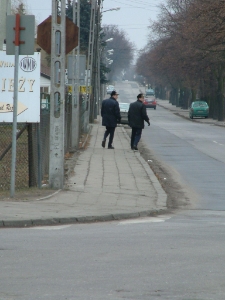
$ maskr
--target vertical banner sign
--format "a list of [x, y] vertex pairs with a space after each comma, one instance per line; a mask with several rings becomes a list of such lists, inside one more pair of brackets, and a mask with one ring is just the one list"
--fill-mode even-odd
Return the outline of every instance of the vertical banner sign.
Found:
[[[19, 55], [18, 86], [18, 93], [17, 116], [17, 122], [28, 123], [35, 123], [40, 122], [40, 53], [35, 51], [34, 55]], [[6, 122], [10, 123], [13, 122], [13, 106], [14, 84], [14, 76], [15, 60], [14, 56], [10, 55], [6, 55], [5, 51], [0, 51], [0, 122]]]

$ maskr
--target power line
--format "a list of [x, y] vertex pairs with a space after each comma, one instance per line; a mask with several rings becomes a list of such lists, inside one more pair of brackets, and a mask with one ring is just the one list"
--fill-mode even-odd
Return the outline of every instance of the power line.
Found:
[[[115, 0], [113, 1], [121, 4], [124, 4], [130, 6], [132, 8], [138, 8], [147, 10], [151, 10], [152, 12], [152, 9], [148, 8], [147, 9], [145, 4], [145, 6], [135, 6], [130, 4]], [[148, 3], [147, 7], [152, 7], [156, 8], [159, 6], [153, 5], [149, 5]], [[129, 0], [129, 3], [131, 2], [137, 4], [137, 3], [138, 2], [134, 1]], [[142, 4], [141, 2], [140, 4]]]

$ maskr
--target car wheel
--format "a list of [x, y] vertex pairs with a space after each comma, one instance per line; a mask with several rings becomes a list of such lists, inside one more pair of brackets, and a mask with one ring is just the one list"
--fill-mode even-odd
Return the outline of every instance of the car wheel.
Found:
[[208, 116], [205, 116], [205, 118], [208, 118]]
[[190, 115], [190, 119], [193, 119], [193, 115]]

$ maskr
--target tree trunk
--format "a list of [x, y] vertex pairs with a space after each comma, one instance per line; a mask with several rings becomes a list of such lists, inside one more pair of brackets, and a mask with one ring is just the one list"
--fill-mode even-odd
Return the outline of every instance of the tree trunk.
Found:
[[208, 100], [209, 110], [209, 117], [214, 118], [212, 119], [217, 119], [217, 115], [215, 103], [216, 103], [216, 93], [217, 95], [216, 88], [216, 84], [217, 86], [215, 78], [211, 73], [210, 80], [210, 91]]
[[173, 87], [170, 93], [170, 102], [172, 105], [176, 105], [177, 104], [178, 94], [178, 89]]
[[[192, 102], [194, 102], [196, 100], [196, 96], [197, 94], [196, 89], [191, 89], [191, 99], [190, 97], [191, 101]], [[189, 107], [190, 105], [191, 103], [189, 103]]]
[[179, 91], [177, 87], [175, 90], [176, 91], [175, 94], [175, 104], [177, 108], [179, 105]]
[[183, 103], [182, 108], [184, 109], [188, 109], [188, 105], [190, 96], [191, 95], [190, 90], [189, 88], [184, 88], [184, 92]]
[[185, 89], [181, 88], [180, 89], [179, 104], [176, 106], [181, 107], [183, 106], [184, 98], [184, 90]]
[[219, 74], [218, 79], [217, 77], [218, 83], [217, 99], [218, 109], [218, 121], [224, 121], [224, 84], [223, 71], [223, 67], [220, 67]]

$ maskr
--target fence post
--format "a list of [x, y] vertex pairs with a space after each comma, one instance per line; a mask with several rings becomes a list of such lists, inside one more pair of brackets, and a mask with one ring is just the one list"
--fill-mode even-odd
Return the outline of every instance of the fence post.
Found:
[[42, 183], [42, 164], [41, 153], [41, 149], [40, 132], [40, 123], [37, 123], [37, 143], [38, 159], [38, 188], [40, 189], [42, 186], [41, 181]]
[[34, 159], [33, 152], [33, 146], [32, 123], [29, 123], [27, 127], [28, 133], [28, 160], [29, 178], [29, 187], [31, 187], [36, 186], [35, 173]]

